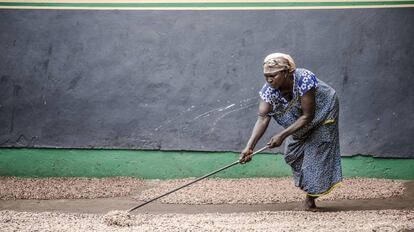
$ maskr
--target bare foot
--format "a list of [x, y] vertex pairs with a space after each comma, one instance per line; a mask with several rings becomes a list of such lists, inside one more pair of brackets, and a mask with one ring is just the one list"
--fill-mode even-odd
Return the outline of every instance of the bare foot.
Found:
[[304, 203], [304, 207], [305, 211], [317, 212], [318, 210], [318, 209], [315, 203], [315, 200], [317, 197], [306, 196]]

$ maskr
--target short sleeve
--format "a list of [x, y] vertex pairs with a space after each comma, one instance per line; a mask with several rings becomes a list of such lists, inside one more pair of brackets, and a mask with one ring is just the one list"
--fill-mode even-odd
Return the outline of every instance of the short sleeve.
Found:
[[259, 94], [262, 100], [272, 105], [274, 105], [276, 102], [278, 96], [278, 92], [266, 83], [267, 84], [264, 84], [262, 88], [259, 92]]
[[315, 75], [311, 72], [307, 70], [303, 72], [298, 79], [298, 87], [300, 96], [302, 96], [308, 91], [313, 88], [316, 88], [318, 84], [318, 81]]

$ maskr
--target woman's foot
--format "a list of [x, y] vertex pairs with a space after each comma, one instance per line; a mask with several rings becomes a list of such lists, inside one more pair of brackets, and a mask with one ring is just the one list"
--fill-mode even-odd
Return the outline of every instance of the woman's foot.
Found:
[[307, 196], [309, 195], [307, 195], [304, 202], [305, 211], [317, 212], [318, 210], [318, 209], [315, 203], [315, 199], [318, 197]]

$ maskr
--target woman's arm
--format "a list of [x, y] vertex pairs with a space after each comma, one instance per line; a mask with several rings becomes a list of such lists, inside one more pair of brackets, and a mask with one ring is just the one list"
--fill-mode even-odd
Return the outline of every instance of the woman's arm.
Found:
[[257, 143], [260, 139], [266, 130], [269, 124], [271, 117], [267, 114], [272, 111], [271, 110], [271, 105], [263, 100], [262, 99], [259, 105], [259, 111], [257, 120], [251, 134], [250, 138], [247, 143], [246, 146], [241, 153], [240, 158], [240, 162], [243, 163], [249, 162], [251, 159], [251, 155]]
[[315, 88], [313, 88], [308, 91], [301, 97], [301, 101], [302, 115], [291, 125], [280, 133], [272, 137], [268, 144], [270, 149], [271, 148], [272, 148], [280, 146], [287, 137], [302, 128], [313, 120], [315, 113]]

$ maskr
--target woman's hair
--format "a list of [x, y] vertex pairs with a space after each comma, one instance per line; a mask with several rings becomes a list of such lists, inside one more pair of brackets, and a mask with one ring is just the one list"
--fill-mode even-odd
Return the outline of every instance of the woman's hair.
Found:
[[294, 72], [296, 68], [296, 63], [295, 65], [294, 61], [290, 55], [281, 53], [272, 53], [267, 56], [264, 60], [263, 69], [264, 67], [264, 73], [274, 73], [286, 70], [290, 73]]

